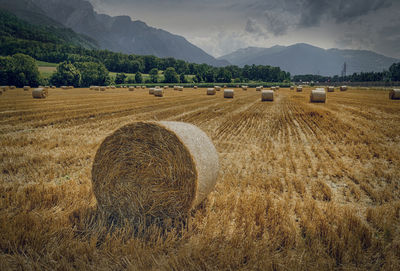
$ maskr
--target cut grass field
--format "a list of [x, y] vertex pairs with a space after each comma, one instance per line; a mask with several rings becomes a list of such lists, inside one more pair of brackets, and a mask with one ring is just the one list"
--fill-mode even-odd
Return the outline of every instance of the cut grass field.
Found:
[[[235, 99], [224, 99], [222, 90], [215, 96], [207, 96], [205, 89], [177, 91], [166, 90], [165, 97], [159, 98], [149, 95], [147, 90], [116, 89], [99, 92], [84, 89], [62, 90], [49, 89], [49, 97], [44, 100], [33, 100], [30, 93], [19, 89], [6, 91], [0, 99], [0, 269], [75, 270], [310, 270], [400, 270], [400, 101], [388, 100], [388, 91], [379, 91], [352, 89], [346, 92], [328, 93], [327, 104], [309, 104], [310, 88], [305, 89], [300, 94], [285, 88], [276, 92], [274, 102], [261, 102], [261, 94], [253, 88], [246, 91], [235, 89]], [[219, 153], [220, 172], [216, 188], [202, 205], [194, 211], [185, 227], [164, 232], [154, 227], [136, 233], [128, 226], [110, 228], [97, 212], [91, 184], [91, 166], [96, 151], [104, 138], [118, 128], [136, 120], [171, 120], [188, 122], [197, 125], [211, 137]]]

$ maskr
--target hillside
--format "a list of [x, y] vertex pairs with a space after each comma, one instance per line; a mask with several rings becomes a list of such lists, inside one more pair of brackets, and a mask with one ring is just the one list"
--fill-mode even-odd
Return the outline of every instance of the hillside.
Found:
[[[90, 37], [98, 42], [100, 48], [127, 54], [148, 55], [152, 55], [163, 58], [170, 57], [200, 64], [204, 63], [215, 66], [225, 66], [230, 64], [226, 61], [216, 59], [199, 48], [187, 41], [184, 37], [172, 34], [164, 30], [151, 27], [145, 23], [140, 21], [132, 21], [130, 17], [126, 16], [118, 16], [114, 17], [104, 14], [99, 14], [94, 11], [93, 7], [88, 1], [80, 0], [65, 1], [59, 0], [0, 0], [3, 6], [10, 6], [7, 8], [21, 18], [32, 21], [34, 24], [37, 19], [39, 13], [51, 18], [45, 24], [50, 25], [59, 24], [72, 29], [76, 32]], [[33, 7], [31, 12], [29, 7]]]
[[327, 50], [306, 44], [296, 44], [291, 46], [276, 46], [269, 48], [263, 48], [251, 47], [238, 50], [232, 53], [218, 58], [226, 60], [235, 65], [241, 66], [248, 65], [266, 65], [277, 66], [284, 70], [289, 72], [293, 75], [306, 74], [318, 74], [326, 76], [340, 75], [344, 62], [347, 62], [347, 74], [351, 74], [361, 72], [379, 72], [390, 67], [394, 63], [400, 60], [381, 55], [371, 51], [361, 50], [349, 50], [331, 49]]

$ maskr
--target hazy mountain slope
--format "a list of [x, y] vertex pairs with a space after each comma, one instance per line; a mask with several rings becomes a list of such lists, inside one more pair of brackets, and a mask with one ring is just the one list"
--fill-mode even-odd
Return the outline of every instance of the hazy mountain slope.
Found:
[[347, 74], [351, 74], [355, 72], [381, 71], [384, 69], [388, 69], [390, 65], [399, 60], [381, 55], [370, 51], [362, 50], [347, 50], [331, 49], [327, 50], [306, 44], [296, 44], [288, 47], [282, 46], [276, 46], [269, 48], [258, 48], [250, 47], [245, 49], [241, 49], [228, 55], [220, 57], [219, 59], [224, 59], [235, 65], [241, 66], [254, 64], [259, 65], [266, 65], [277, 66], [284, 70], [289, 72], [293, 75], [303, 74], [340, 75], [344, 62], [347, 62]]
[[[84, 34], [98, 41], [101, 48], [107, 49], [128, 54], [153, 55], [160, 57], [171, 57], [197, 63], [206, 63], [217, 67], [230, 64], [226, 61], [216, 59], [199, 48], [190, 43], [183, 37], [175, 35], [163, 30], [150, 27], [143, 22], [139, 21], [132, 21], [130, 17], [126, 16], [121, 16], [113, 17], [95, 12], [92, 5], [88, 1], [80, 0], [29, 0], [45, 12], [49, 17], [79, 33]], [[7, 0], [10, 1], [23, 1], [21, 0]]]

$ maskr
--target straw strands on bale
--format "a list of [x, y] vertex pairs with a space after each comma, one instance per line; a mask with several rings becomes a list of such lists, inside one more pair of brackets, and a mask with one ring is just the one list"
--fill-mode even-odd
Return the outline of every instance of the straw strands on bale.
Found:
[[208, 88], [207, 91], [207, 95], [215, 95], [216, 93], [216, 92], [215, 88]]
[[150, 95], [154, 95], [154, 92], [155, 88], [149, 88], [149, 93]]
[[327, 95], [326, 97], [326, 91], [323, 89], [314, 89], [316, 90], [312, 90], [310, 96], [310, 102], [317, 103], [315, 102], [324, 103], [326, 102]]
[[262, 90], [261, 95], [261, 101], [273, 101], [274, 99], [274, 91], [272, 90]]
[[297, 92], [302, 92], [303, 88], [302, 86], [298, 86], [296, 89]]
[[120, 219], [125, 219], [133, 223], [142, 223], [146, 224], [162, 222], [166, 218], [183, 218], [195, 207], [201, 203], [214, 188], [217, 180], [219, 168], [218, 154], [211, 140], [202, 130], [191, 124], [179, 122], [160, 121], [162, 122], [139, 122], [123, 126], [105, 139], [97, 151], [92, 168], [92, 186], [100, 211], [109, 217], [116, 217]]
[[224, 98], [234, 98], [234, 90], [232, 89], [225, 89], [224, 92]]
[[328, 86], [327, 89], [328, 92], [334, 92], [334, 86]]
[[341, 86], [340, 89], [340, 91], [345, 91], [349, 88], [348, 87], [344, 85], [345, 86]]
[[32, 91], [32, 97], [37, 99], [46, 98], [48, 95], [48, 93], [46, 89], [42, 88], [37, 88]]
[[400, 99], [400, 89], [395, 89], [391, 90], [389, 94], [389, 98], [394, 100], [395, 99]]
[[159, 97], [163, 97], [164, 95], [164, 90], [159, 88], [158, 89], [154, 89], [154, 96]]
[[25, 86], [24, 85], [23, 90], [26, 91], [30, 90], [30, 86]]

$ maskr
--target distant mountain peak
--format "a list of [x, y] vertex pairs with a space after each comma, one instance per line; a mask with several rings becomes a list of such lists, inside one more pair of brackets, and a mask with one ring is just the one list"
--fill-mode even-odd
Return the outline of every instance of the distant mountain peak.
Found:
[[274, 46], [269, 48], [249, 47], [244, 50], [240, 49], [230, 54], [221, 57], [218, 59], [224, 59], [235, 65], [241, 66], [254, 64], [259, 65], [264, 65], [277, 66], [284, 70], [289, 72], [293, 75], [304, 74], [316, 74], [333, 76], [334, 75], [339, 75], [345, 61], [347, 64], [347, 73], [351, 74], [355, 72], [366, 72], [373, 71], [378, 72], [390, 68], [388, 67], [399, 60], [381, 55], [371, 51], [363, 50], [324, 49], [305, 43], [298, 43], [290, 46]]

